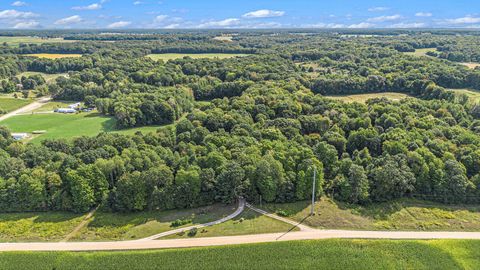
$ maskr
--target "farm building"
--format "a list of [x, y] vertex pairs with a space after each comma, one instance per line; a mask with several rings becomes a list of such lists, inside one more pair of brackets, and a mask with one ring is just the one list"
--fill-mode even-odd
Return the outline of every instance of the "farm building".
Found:
[[81, 105], [81, 103], [76, 103], [68, 105], [68, 108], [73, 109], [78, 109]]
[[11, 136], [12, 136], [14, 140], [20, 140], [28, 138], [29, 134], [28, 136], [28, 133], [12, 133]]

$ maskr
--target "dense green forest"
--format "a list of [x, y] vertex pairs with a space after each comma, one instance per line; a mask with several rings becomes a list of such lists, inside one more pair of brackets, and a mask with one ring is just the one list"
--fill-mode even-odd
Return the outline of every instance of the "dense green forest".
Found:
[[[480, 61], [480, 38], [477, 32], [454, 36], [451, 32], [379, 31], [374, 33], [315, 31], [307, 34], [284, 31], [228, 32], [196, 32], [99, 35], [95, 33], [43, 32], [45, 36], [62, 37], [80, 42], [14, 46], [0, 45], [0, 90], [9, 93], [19, 82], [26, 89], [43, 88], [42, 94], [50, 94], [57, 100], [76, 100], [97, 108], [100, 113], [115, 117], [120, 128], [165, 124], [156, 133], [128, 135], [102, 133], [95, 137], [82, 137], [71, 140], [45, 140], [41, 145], [25, 144], [13, 140], [6, 128], [0, 129], [0, 211], [19, 211], [65, 210], [83, 212], [97, 205], [115, 211], [186, 208], [219, 202], [232, 203], [240, 194], [250, 201], [287, 202], [307, 199], [311, 194], [313, 167], [318, 169], [317, 194], [359, 204], [387, 201], [397, 198], [414, 197], [449, 203], [479, 203], [480, 196], [480, 107], [466, 96], [450, 90], [460, 88], [480, 89], [480, 69], [469, 69], [456, 62]], [[323, 96], [330, 95], [387, 92], [407, 93], [412, 97], [403, 100], [371, 99], [366, 104], [337, 102]], [[241, 53], [249, 56], [224, 59], [194, 59], [187, 57], [166, 62], [152, 60], [144, 56], [153, 53]], [[16, 78], [23, 71], [69, 74], [47, 84], [36, 76]], [[81, 58], [43, 59], [22, 55], [30, 53], [81, 53]], [[420, 48], [438, 48], [435, 57], [420, 57], [404, 54]], [[221, 34], [234, 34], [229, 42], [212, 39]]]

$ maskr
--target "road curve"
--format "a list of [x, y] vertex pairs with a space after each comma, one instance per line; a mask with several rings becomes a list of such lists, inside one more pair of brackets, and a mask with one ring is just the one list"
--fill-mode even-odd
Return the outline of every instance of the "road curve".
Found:
[[244, 198], [239, 198], [238, 205], [236, 211], [229, 215], [221, 219], [206, 223], [202, 224], [194, 225], [173, 230], [153, 235], [139, 240], [134, 240], [137, 241], [154, 240], [163, 237], [175, 234], [186, 231], [188, 231], [194, 228], [198, 228], [197, 229], [206, 227], [222, 223], [227, 221], [236, 217], [243, 212], [246, 203]]
[[279, 233], [249, 235], [180, 239], [156, 240], [113, 241], [107, 242], [66, 242], [44, 243], [6, 243], [0, 244], [0, 251], [88, 251], [111, 250], [134, 250], [151, 249], [178, 248], [216, 246], [255, 243], [298, 240], [325, 239], [337, 238], [358, 239], [480, 239], [480, 232], [424, 232], [390, 231], [361, 231], [339, 230], [315, 230], [313, 231], [303, 231], [291, 232], [287, 234]]
[[0, 121], [6, 120], [7, 119], [11, 117], [16, 115], [21, 114], [27, 113], [35, 110], [43, 106], [43, 105], [51, 100], [51, 97], [44, 97], [42, 98], [37, 100], [27, 105], [9, 113], [0, 116]]

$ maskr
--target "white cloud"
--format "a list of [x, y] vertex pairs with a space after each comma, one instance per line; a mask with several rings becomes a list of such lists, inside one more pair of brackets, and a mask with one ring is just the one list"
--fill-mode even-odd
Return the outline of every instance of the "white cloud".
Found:
[[36, 28], [40, 25], [38, 21], [25, 21], [23, 22], [19, 22], [14, 25], [13, 28], [18, 29], [27, 29]]
[[26, 2], [20, 1], [16, 1], [12, 3], [11, 6], [19, 7], [24, 6], [28, 5], [27, 4]]
[[108, 25], [107, 28], [123, 28], [128, 26], [132, 24], [131, 23], [130, 21], [117, 21], [119, 22], [115, 22]]
[[87, 6], [77, 6], [71, 8], [74, 10], [97, 10], [102, 8], [102, 5], [98, 3], [95, 3], [91, 4]]
[[284, 11], [276, 11], [272, 10], [262, 9], [263, 10], [258, 10], [246, 13], [241, 17], [248, 18], [263, 18], [280, 17], [286, 14], [285, 13]]
[[361, 23], [349, 25], [348, 28], [371, 28], [375, 26], [376, 25], [371, 23], [365, 22], [361, 22]]
[[371, 7], [373, 8], [369, 8], [368, 11], [372, 12], [376, 12], [385, 11], [391, 9], [388, 7]]
[[228, 27], [237, 26], [240, 24], [240, 20], [236, 18], [229, 18], [227, 19], [226, 19], [218, 21], [211, 21], [199, 24], [197, 27], [200, 28], [221, 28]]
[[134, 0], [133, 5], [140, 5], [144, 3], [141, 1], [135, 1]]
[[54, 22], [55, 25], [65, 25], [76, 24], [82, 22], [83, 20], [79, 15], [76, 15], [72, 16], [60, 19]]
[[467, 15], [467, 16], [459, 18], [451, 19], [447, 19], [446, 22], [450, 24], [469, 24], [480, 23], [480, 17], [474, 17], [470, 15]]
[[4, 11], [0, 11], [0, 19], [23, 19], [37, 17], [39, 15], [31, 12], [25, 12], [14, 10], [2, 10]]
[[155, 17], [154, 22], [155, 23], [161, 23], [166, 21], [169, 17], [168, 15], [159, 15]]
[[415, 16], [420, 17], [432, 17], [433, 15], [432, 13], [428, 12], [417, 12], [415, 15]]
[[402, 18], [402, 16], [398, 14], [394, 15], [384, 16], [375, 17], [367, 19], [367, 22], [379, 22], [392, 21], [397, 20]]
[[416, 22], [410, 23], [406, 23], [402, 22], [400, 23], [394, 24], [389, 26], [389, 28], [420, 28], [428, 26], [424, 23]]

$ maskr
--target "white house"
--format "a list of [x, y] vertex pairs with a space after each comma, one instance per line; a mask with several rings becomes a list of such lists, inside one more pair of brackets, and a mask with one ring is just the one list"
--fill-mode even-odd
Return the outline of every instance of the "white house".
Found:
[[78, 109], [81, 105], [81, 103], [76, 103], [68, 105], [68, 108], [73, 109]]

